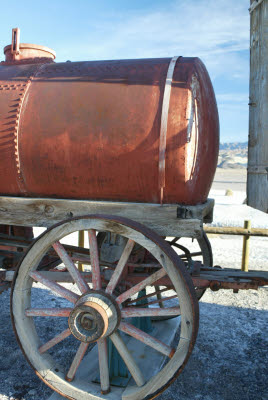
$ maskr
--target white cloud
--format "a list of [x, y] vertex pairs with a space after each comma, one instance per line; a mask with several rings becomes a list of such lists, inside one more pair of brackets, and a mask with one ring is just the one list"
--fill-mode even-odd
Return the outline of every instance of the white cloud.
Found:
[[227, 93], [223, 94], [217, 94], [216, 96], [218, 104], [235, 103], [239, 103], [248, 104], [248, 100], [249, 96], [248, 93]]
[[222, 140], [230, 140], [232, 132], [236, 132], [237, 136], [246, 141], [247, 136], [248, 112], [248, 86], [249, 64], [248, 56], [249, 44], [249, 0], [163, 0], [163, 7], [153, 3], [151, 9], [142, 7], [124, 12], [117, 10], [107, 15], [104, 10], [101, 19], [89, 23], [90, 31], [79, 47], [75, 39], [73, 45], [69, 42], [65, 54], [58, 50], [58, 59], [65, 60], [70, 58], [70, 53], [72, 61], [134, 58], [171, 57], [176, 55], [200, 57], [205, 64], [215, 87], [221, 94], [216, 92], [223, 135]]
[[230, 76], [245, 78], [248, 72], [248, 61], [238, 53], [249, 48], [249, 25], [248, 0], [178, 0], [172, 2], [163, 0], [163, 6], [153, 11], [138, 10], [127, 13], [117, 13], [110, 16], [104, 15], [105, 21], [101, 20], [95, 23], [88, 37], [84, 39], [83, 43], [80, 48], [76, 46], [72, 53], [77, 60], [82, 58], [77, 55], [83, 53], [83, 59], [109, 59], [132, 58], [169, 57], [174, 55], [193, 56], [198, 56], [204, 60], [213, 79], [229, 71]]

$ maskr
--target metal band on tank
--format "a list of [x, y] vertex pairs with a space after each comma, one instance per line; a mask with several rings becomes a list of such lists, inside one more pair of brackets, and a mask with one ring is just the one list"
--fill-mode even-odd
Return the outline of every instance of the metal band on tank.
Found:
[[177, 60], [181, 58], [181, 56], [176, 56], [171, 59], [168, 69], [165, 86], [162, 107], [161, 122], [160, 129], [159, 152], [159, 178], [160, 200], [161, 205], [163, 202], [163, 193], [165, 185], [165, 164], [166, 142], [168, 119], [169, 107], [171, 91], [171, 87], [172, 83], [174, 70], [177, 62]]

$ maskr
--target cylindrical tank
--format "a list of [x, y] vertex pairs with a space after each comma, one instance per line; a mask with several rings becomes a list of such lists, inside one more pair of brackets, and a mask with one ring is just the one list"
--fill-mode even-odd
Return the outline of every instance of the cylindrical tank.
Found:
[[[217, 108], [213, 88], [204, 64], [197, 58], [180, 57], [174, 61], [174, 70], [170, 79], [171, 58], [54, 63], [54, 51], [40, 46], [13, 43], [5, 48], [6, 60], [0, 63], [0, 195], [105, 200], [160, 203], [161, 199], [161, 189], [160, 176], [164, 169], [165, 182], [162, 194], [164, 203], [181, 203], [194, 205], [205, 201], [212, 183], [217, 163], [219, 139], [219, 125]], [[166, 131], [162, 137], [167, 113]], [[168, 87], [171, 83], [170, 100], [168, 96]]]

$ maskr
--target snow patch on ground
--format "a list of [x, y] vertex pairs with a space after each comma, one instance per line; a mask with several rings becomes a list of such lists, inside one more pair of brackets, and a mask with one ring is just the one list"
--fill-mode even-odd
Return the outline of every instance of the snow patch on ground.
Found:
[[210, 226], [223, 226], [244, 227], [244, 220], [250, 220], [252, 228], [261, 228], [268, 229], [268, 214], [253, 208], [242, 203], [246, 200], [246, 193], [243, 191], [234, 191], [232, 196], [226, 196], [224, 190], [216, 190], [214, 189], [210, 191], [209, 198], [213, 198], [215, 201], [214, 213], [213, 218], [213, 222]]

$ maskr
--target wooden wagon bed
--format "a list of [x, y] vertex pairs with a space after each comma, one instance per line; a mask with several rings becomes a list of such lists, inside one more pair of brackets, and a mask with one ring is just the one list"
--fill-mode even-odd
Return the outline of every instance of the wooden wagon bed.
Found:
[[180, 236], [196, 238], [202, 236], [202, 222], [212, 222], [214, 202], [214, 199], [208, 199], [206, 203], [194, 206], [178, 205], [139, 203], [100, 201], [61, 199], [33, 198], [11, 197], [2, 197], [0, 199], [0, 222], [3, 224], [14, 225], [31, 226], [48, 227], [56, 223], [72, 217], [93, 214], [101, 214], [125, 217], [141, 223], [158, 233], [161, 236]]

